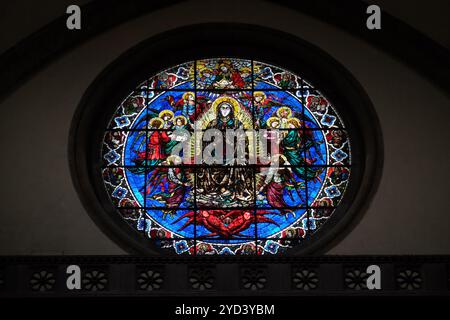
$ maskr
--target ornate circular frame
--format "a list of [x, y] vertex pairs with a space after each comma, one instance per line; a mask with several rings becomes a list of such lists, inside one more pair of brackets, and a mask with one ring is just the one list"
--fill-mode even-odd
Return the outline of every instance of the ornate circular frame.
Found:
[[[158, 255], [161, 251], [151, 240], [143, 237], [124, 221], [111, 202], [103, 184], [101, 172], [101, 146], [106, 126], [116, 108], [127, 94], [132, 91], [141, 80], [168, 67], [192, 60], [217, 56], [253, 59], [280, 66], [302, 76], [324, 92], [347, 124], [347, 130], [352, 146], [352, 175], [346, 192], [340, 204], [329, 220], [319, 230], [308, 237], [304, 243], [289, 250], [285, 255], [311, 254], [324, 252], [344, 237], [361, 218], [377, 188], [381, 175], [383, 160], [383, 149], [382, 136], [377, 116], [370, 100], [362, 87], [350, 73], [338, 62], [322, 50], [298, 38], [286, 33], [263, 27], [250, 25], [221, 23], [193, 25], [172, 30], [153, 37], [130, 49], [108, 66], [95, 80], [86, 91], [73, 118], [69, 138], [69, 157], [72, 179], [83, 204], [94, 221], [105, 233], [127, 251], [131, 253]], [[165, 250], [164, 255], [178, 255]], [[267, 47], [267, 43], [271, 44], [272, 49]]]

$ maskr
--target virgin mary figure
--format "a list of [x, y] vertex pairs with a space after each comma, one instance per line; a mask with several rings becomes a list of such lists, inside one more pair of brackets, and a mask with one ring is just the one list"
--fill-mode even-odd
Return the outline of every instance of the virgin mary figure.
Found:
[[[228, 206], [247, 205], [252, 201], [254, 196], [253, 189], [253, 172], [251, 168], [245, 166], [246, 163], [245, 156], [248, 151], [248, 141], [244, 144], [240, 143], [234, 143], [235, 135], [232, 139], [224, 132], [228, 129], [236, 130], [244, 128], [243, 123], [235, 116], [239, 105], [238, 101], [230, 97], [221, 97], [215, 100], [212, 107], [215, 112], [214, 118], [206, 125], [206, 129], [217, 129], [222, 131], [222, 135], [225, 135], [223, 147], [223, 155], [227, 154], [226, 162], [219, 165], [200, 168], [197, 177], [197, 200], [200, 204]], [[244, 159], [241, 158], [244, 154]]]

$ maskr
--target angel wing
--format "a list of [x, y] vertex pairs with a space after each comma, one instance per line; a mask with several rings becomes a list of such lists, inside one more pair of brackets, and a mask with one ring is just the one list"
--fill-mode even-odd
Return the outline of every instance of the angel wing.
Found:
[[266, 101], [265, 105], [268, 107], [279, 106], [284, 105], [282, 100], [278, 99], [276, 95], [272, 94], [267, 94]]

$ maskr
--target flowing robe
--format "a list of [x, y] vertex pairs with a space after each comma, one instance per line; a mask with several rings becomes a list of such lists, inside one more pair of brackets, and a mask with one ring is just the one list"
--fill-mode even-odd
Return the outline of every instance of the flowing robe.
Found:
[[150, 135], [148, 139], [147, 150], [138, 153], [137, 160], [149, 166], [157, 165], [164, 160], [168, 156], [165, 149], [165, 145], [171, 141], [170, 137], [169, 137], [165, 131], [155, 131]]
[[281, 143], [282, 153], [288, 161], [292, 166], [298, 166], [291, 168], [297, 176], [303, 180], [310, 180], [316, 177], [316, 170], [310, 167], [303, 167], [305, 163], [304, 155], [303, 153], [311, 146], [311, 142], [302, 141], [299, 130], [288, 130], [287, 134], [284, 138]]
[[[230, 195], [230, 198], [234, 200], [235, 198], [242, 199], [246, 198], [250, 199], [253, 195], [253, 184], [252, 169], [239, 167], [232, 167], [236, 162], [234, 158], [233, 161], [231, 161], [222, 167], [202, 168], [198, 174], [197, 179], [198, 186], [203, 194], [219, 193], [223, 195]], [[212, 128], [221, 130], [242, 128], [242, 124], [239, 120], [235, 119], [233, 113], [224, 118], [219, 112], [217, 117], [208, 124], [207, 128], [210, 129]], [[225, 156], [227, 146], [232, 142], [224, 140], [225, 142], [223, 153]], [[234, 156], [236, 156], [237, 151], [234, 145]]]

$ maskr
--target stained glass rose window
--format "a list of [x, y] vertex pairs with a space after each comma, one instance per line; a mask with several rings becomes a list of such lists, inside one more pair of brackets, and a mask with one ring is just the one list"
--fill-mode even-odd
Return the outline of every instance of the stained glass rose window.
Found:
[[224, 254], [239, 255], [245, 254], [264, 255], [280, 254], [293, 247], [306, 245], [308, 237], [324, 226], [333, 215], [344, 195], [351, 175], [351, 143], [343, 120], [324, 93], [306, 79], [280, 67], [253, 60], [224, 58], [213, 58], [186, 62], [167, 69], [143, 81], [118, 106], [105, 132], [102, 148], [102, 173], [104, 185], [118, 213], [134, 230], [155, 243], [160, 249], [186, 255]]

